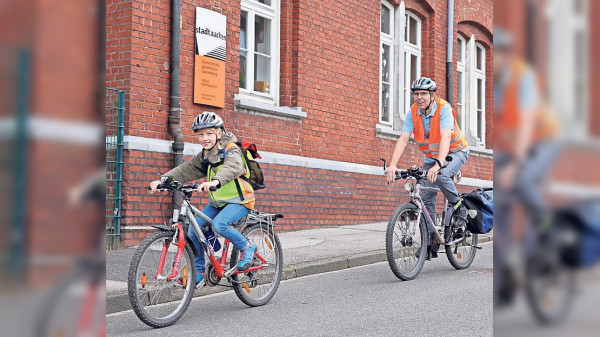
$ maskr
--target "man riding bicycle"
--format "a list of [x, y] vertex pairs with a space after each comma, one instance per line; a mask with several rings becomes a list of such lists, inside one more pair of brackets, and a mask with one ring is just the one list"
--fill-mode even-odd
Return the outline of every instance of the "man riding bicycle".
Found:
[[[445, 100], [435, 97], [437, 86], [434, 81], [426, 77], [422, 77], [415, 80], [410, 87], [415, 102], [407, 113], [401, 135], [394, 148], [391, 163], [386, 173], [388, 183], [394, 181], [395, 174], [398, 170], [397, 164], [403, 154], [412, 134], [420, 149], [425, 155], [423, 170], [428, 170], [426, 186], [433, 187], [437, 186], [453, 208], [458, 220], [454, 225], [461, 226], [466, 223], [467, 209], [462, 203], [452, 177], [460, 170], [467, 160], [469, 153], [468, 144], [457, 123], [455, 110]], [[423, 189], [421, 196], [427, 210], [433, 218], [435, 214], [437, 191]], [[447, 155], [453, 158], [439, 175], [440, 165], [445, 165]], [[450, 230], [446, 230], [445, 239], [448, 243]], [[428, 252], [431, 252], [432, 258], [438, 255], [428, 247]], [[434, 158], [438, 160], [440, 164], [437, 163]]]
[[[198, 188], [198, 192], [208, 192], [209, 204], [201, 212], [213, 219], [212, 226], [215, 232], [229, 240], [240, 252], [240, 259], [236, 269], [242, 271], [247, 270], [251, 265], [256, 246], [230, 225], [245, 217], [254, 208], [255, 196], [253, 188], [245, 178], [249, 178], [249, 171], [240, 148], [234, 143], [238, 140], [232, 133], [226, 132], [222, 118], [213, 112], [206, 111], [196, 117], [193, 123], [193, 131], [198, 133], [203, 150], [190, 160], [164, 174], [161, 179], [151, 182], [150, 186], [152, 193], [166, 178], [181, 182], [191, 181], [202, 178], [207, 178]], [[195, 257], [196, 271], [196, 283], [198, 284], [204, 280], [205, 258], [199, 239], [190, 226], [189, 235], [199, 255]], [[221, 248], [212, 231], [204, 221], [197, 216], [197, 221], [216, 252]], [[215, 187], [219, 189], [211, 193], [210, 187]]]

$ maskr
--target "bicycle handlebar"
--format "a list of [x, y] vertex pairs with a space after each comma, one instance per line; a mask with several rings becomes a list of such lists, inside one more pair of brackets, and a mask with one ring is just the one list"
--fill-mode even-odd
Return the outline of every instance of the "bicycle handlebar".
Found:
[[[158, 185], [156, 189], [158, 191], [176, 191], [174, 190], [185, 192], [191, 192], [195, 190], [197, 190], [200, 185], [199, 183], [187, 184], [183, 184], [179, 182], [175, 181], [171, 182], [165, 182], [163, 183]], [[150, 186], [148, 186], [149, 191], [150, 190]]]
[[[399, 170], [395, 172], [395, 180], [405, 179], [410, 176], [415, 178], [418, 180], [427, 179], [428, 170], [421, 171], [417, 165], [413, 165], [409, 170]], [[449, 162], [453, 160], [451, 156], [446, 156], [446, 164], [442, 166], [437, 158], [433, 158], [440, 167], [437, 171], [441, 174], [442, 170], [447, 167]], [[380, 159], [383, 163], [384, 172], [387, 172], [386, 165], [386, 161], [382, 156]]]
[[[177, 181], [173, 181], [171, 182], [165, 182], [161, 184], [158, 185], [156, 189], [158, 191], [176, 191], [174, 190], [185, 192], [192, 192], [196, 190], [197, 190], [200, 185], [199, 183], [187, 184], [183, 184]], [[208, 189], [214, 192], [219, 188], [212, 186]], [[148, 186], [148, 190], [151, 190], [150, 186]]]

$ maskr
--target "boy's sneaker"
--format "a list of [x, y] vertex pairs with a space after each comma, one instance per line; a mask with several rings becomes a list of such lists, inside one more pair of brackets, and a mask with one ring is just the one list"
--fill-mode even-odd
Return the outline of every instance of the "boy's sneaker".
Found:
[[256, 245], [255, 243], [251, 243], [244, 249], [240, 251], [240, 259], [237, 268], [240, 271], [244, 271], [251, 267], [253, 256], [256, 250]]

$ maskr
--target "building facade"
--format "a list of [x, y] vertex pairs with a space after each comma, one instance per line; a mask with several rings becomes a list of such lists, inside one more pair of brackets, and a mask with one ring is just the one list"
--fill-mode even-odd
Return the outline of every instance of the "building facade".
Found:
[[[260, 163], [266, 175], [267, 188], [258, 192], [256, 207], [262, 210], [284, 213], [279, 230], [292, 230], [386, 221], [393, 209], [408, 198], [400, 185], [386, 185], [379, 157], [389, 159], [411, 103], [409, 85], [418, 76], [432, 77], [438, 84], [438, 96], [450, 101], [458, 112], [460, 125], [471, 145], [470, 158], [462, 170], [464, 178], [458, 188], [463, 191], [492, 184], [492, 33], [493, 5], [491, 0], [473, 2], [466, 0], [454, 1], [451, 32], [452, 56], [448, 57], [448, 0], [351, 0], [343, 2], [288, 0], [195, 1], [181, 0], [180, 94], [182, 111], [180, 123], [184, 136], [184, 161], [202, 150], [191, 130], [192, 119], [204, 110], [215, 111], [223, 117], [227, 129], [239, 137], [256, 143], [263, 157]], [[148, 234], [149, 225], [166, 221], [172, 200], [146, 192], [148, 183], [173, 166], [172, 137], [168, 130], [170, 74], [171, 1], [131, 1], [109, 0], [107, 6], [106, 87], [126, 90], [121, 245], [132, 245]], [[196, 6], [226, 15], [225, 108], [218, 108], [193, 103]], [[423, 163], [423, 156], [412, 141], [402, 159], [401, 168]], [[447, 80], [447, 63], [451, 59], [452, 77]], [[207, 198], [195, 197], [194, 203], [205, 203]], [[446, 93], [451, 81], [452, 98]]]

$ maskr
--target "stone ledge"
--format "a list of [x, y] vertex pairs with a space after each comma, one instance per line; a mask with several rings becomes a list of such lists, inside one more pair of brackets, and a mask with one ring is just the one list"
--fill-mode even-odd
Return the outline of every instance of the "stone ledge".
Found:
[[295, 107], [277, 106], [259, 102], [244, 98], [237, 94], [234, 97], [234, 102], [235, 110], [243, 113], [247, 113], [295, 121], [300, 121], [308, 116], [306, 112], [302, 111], [302, 107]]

